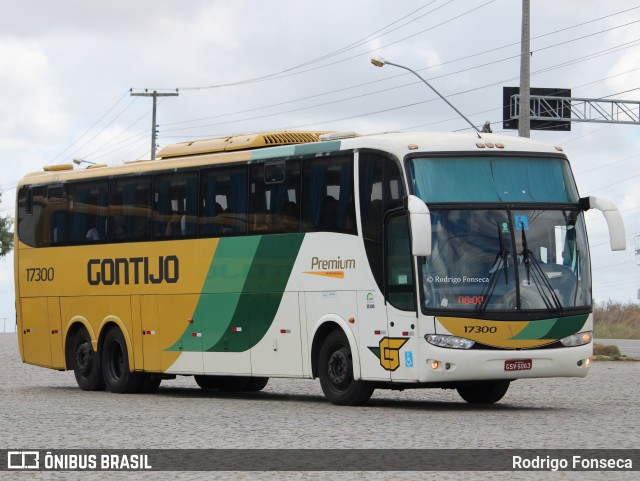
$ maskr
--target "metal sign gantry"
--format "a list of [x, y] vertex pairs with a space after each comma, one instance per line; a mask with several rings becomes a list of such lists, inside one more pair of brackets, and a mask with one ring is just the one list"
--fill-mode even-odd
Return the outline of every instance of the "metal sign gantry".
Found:
[[[583, 98], [536, 95], [530, 95], [531, 119], [552, 122], [584, 122], [640, 125], [640, 101]], [[520, 104], [520, 94], [511, 95], [509, 106], [509, 118], [513, 120], [518, 119]]]

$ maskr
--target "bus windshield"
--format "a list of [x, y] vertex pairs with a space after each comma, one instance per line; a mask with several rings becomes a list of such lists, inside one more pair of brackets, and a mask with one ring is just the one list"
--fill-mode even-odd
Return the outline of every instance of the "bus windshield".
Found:
[[477, 315], [486, 312], [539, 310], [561, 312], [566, 308], [588, 307], [591, 303], [591, 286], [587, 243], [583, 215], [578, 209], [543, 210], [539, 209], [436, 209], [432, 210], [432, 255], [420, 258], [421, 272], [423, 282], [422, 303], [425, 309], [470, 311]]

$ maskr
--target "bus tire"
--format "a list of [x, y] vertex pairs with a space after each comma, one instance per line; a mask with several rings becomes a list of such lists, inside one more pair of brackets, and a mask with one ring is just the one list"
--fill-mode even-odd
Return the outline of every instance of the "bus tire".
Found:
[[194, 375], [194, 378], [199, 387], [205, 390], [219, 389], [218, 376], [204, 375]]
[[143, 377], [140, 387], [139, 392], [147, 394], [153, 393], [157, 391], [161, 383], [162, 379], [158, 375], [146, 373], [142, 375]]
[[105, 383], [101, 367], [101, 362], [100, 355], [94, 351], [91, 343], [91, 339], [86, 328], [82, 325], [75, 334], [72, 340], [71, 353], [71, 360], [76, 381], [78, 385], [82, 390], [89, 391], [100, 391], [105, 389]]
[[124, 336], [119, 328], [113, 326], [106, 334], [101, 348], [102, 370], [107, 389], [114, 393], [134, 393], [139, 391], [143, 380], [143, 373], [135, 373], [130, 371], [127, 346]]
[[226, 392], [256, 392], [260, 391], [267, 385], [269, 378], [265, 377], [231, 376], [222, 376], [196, 375], [194, 377], [197, 384], [203, 389], [208, 390], [217, 389]]
[[336, 329], [327, 336], [320, 349], [318, 360], [318, 370], [321, 387], [327, 399], [332, 403], [338, 405], [361, 405], [370, 399], [375, 387], [369, 382], [353, 380], [353, 366], [351, 349], [347, 338], [342, 330]]
[[245, 390], [249, 392], [256, 392], [260, 391], [265, 388], [269, 380], [269, 377], [251, 377], [249, 381]]
[[506, 393], [510, 385], [510, 381], [498, 381], [465, 385], [457, 387], [458, 394], [467, 402], [471, 404], [492, 404], [498, 402]]
[[269, 378], [256, 378], [248, 376], [217, 376], [216, 382], [218, 390], [225, 392], [241, 392], [260, 391], [266, 384]]

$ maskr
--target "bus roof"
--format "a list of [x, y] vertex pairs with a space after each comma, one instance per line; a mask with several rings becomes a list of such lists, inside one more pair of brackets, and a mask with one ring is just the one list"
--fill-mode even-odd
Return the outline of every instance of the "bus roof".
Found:
[[444, 153], [485, 152], [561, 154], [562, 148], [520, 137], [482, 133], [480, 138], [474, 133], [424, 133], [416, 132], [361, 135], [349, 133], [310, 131], [283, 131], [234, 136], [180, 143], [167, 146], [158, 152], [158, 160], [137, 160], [114, 166], [94, 165], [82, 169], [74, 168], [72, 164], [46, 166], [43, 171], [27, 174], [18, 184], [46, 183], [86, 179], [123, 174], [149, 172], [187, 167], [200, 167], [209, 165], [266, 160], [270, 158], [318, 154], [343, 150], [366, 149], [382, 150], [401, 158], [412, 152]]

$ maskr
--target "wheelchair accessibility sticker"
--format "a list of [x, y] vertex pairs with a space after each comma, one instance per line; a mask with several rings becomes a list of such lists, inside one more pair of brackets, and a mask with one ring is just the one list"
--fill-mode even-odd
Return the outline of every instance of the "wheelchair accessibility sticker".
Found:
[[414, 366], [413, 357], [412, 351], [406, 351], [405, 354], [405, 365], [407, 368], [411, 368]]

